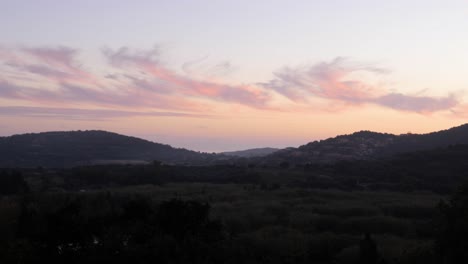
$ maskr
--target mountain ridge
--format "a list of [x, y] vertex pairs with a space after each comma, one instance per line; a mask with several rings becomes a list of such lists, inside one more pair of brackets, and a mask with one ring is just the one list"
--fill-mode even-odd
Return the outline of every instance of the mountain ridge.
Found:
[[254, 148], [242, 150], [234, 151], [229, 151], [218, 153], [220, 154], [229, 156], [242, 157], [246, 158], [257, 157], [262, 157], [273, 153], [280, 150], [279, 148], [263, 147], [265, 148]]
[[101, 130], [53, 131], [49, 132], [18, 134], [0, 138], [0, 167], [65, 167], [111, 163], [148, 163], [156, 160], [168, 164], [197, 165], [230, 164], [242, 165], [246, 162], [267, 165], [276, 165], [286, 162], [297, 165], [315, 163], [331, 163], [344, 160], [371, 160], [394, 155], [400, 153], [420, 151], [460, 144], [468, 144], [468, 124], [458, 126], [443, 130], [422, 134], [403, 134], [397, 135], [363, 130], [322, 140], [309, 142], [296, 148], [275, 149], [271, 148], [262, 148], [215, 154], [203, 153], [181, 148], [175, 148], [169, 145], [155, 142], [139, 138]]
[[214, 155], [205, 153], [201, 153], [181, 148], [174, 148], [169, 145], [153, 142], [135, 137], [127, 136], [112, 132], [97, 130], [79, 130], [77, 131], [56, 131], [36, 133], [19, 134], [0, 138], [0, 166], [7, 167], [33, 167], [37, 166], [56, 167], [67, 167], [71, 166], [92, 164], [96, 161], [108, 160], [113, 161], [137, 160], [150, 162], [154, 160], [158, 160], [165, 163], [192, 164], [206, 163], [214, 159]]
[[317, 141], [313, 141], [295, 148], [284, 149], [265, 157], [261, 162], [270, 164], [274, 163], [289, 162], [295, 164], [318, 163], [328, 163], [343, 160], [364, 160], [373, 159], [390, 156], [400, 153], [419, 151], [460, 144], [468, 144], [468, 123], [458, 126], [443, 130], [421, 134], [414, 134], [410, 133], [397, 135], [393, 134], [368, 131], [369, 130], [362, 130], [351, 134], [341, 135], [323, 140]]

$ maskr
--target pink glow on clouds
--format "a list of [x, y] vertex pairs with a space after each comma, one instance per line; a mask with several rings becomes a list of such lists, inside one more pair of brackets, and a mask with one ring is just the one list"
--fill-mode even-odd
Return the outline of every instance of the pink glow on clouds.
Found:
[[243, 104], [257, 108], [261, 108], [265, 107], [270, 98], [268, 92], [255, 87], [246, 85], [234, 86], [226, 84], [222, 84], [206, 81], [201, 81], [185, 76], [176, 73], [164, 67], [154, 58], [157, 53], [156, 51], [134, 53], [130, 53], [127, 48], [122, 48], [114, 52], [114, 51], [105, 48], [104, 53], [112, 65], [126, 69], [135, 68], [155, 78], [154, 83], [145, 83], [156, 88], [162, 83], [166, 84], [167, 92], [181, 94], [185, 96], [199, 97], [203, 97], [211, 99]]
[[[15, 73], [14, 77], [6, 74], [0, 75], [0, 99], [9, 100], [19, 100], [28, 105], [35, 104], [37, 108], [55, 106], [63, 109], [72, 105], [81, 108], [85, 105], [108, 108], [113, 111], [133, 111], [131, 113], [144, 115], [166, 111], [177, 111], [193, 113], [199, 116], [227, 105], [237, 105], [255, 111], [274, 111], [294, 112], [294, 109], [324, 110], [310, 102], [319, 100], [329, 105], [325, 110], [338, 111], [349, 108], [362, 108], [373, 105], [394, 110], [424, 114], [454, 109], [461, 104], [453, 94], [442, 97], [411, 95], [388, 91], [385, 87], [372, 83], [358, 74], [363, 73], [376, 78], [387, 72], [371, 65], [360, 65], [340, 57], [328, 62], [322, 62], [311, 66], [294, 68], [286, 67], [275, 72], [273, 79], [265, 83], [258, 83], [234, 85], [217, 81], [198, 79], [186, 74], [180, 74], [162, 64], [158, 59], [158, 50], [134, 51], [124, 47], [117, 50], [105, 49], [102, 52], [113, 74], [104, 76], [86, 70], [77, 59], [78, 51], [69, 47], [41, 48], [20, 48], [0, 49], [1, 67]], [[279, 103], [272, 98], [279, 95], [290, 100], [290, 104]], [[23, 82], [29, 78], [29, 82]], [[229, 115], [233, 113], [222, 113]], [[186, 117], [190, 115], [180, 115]]]
[[74, 61], [77, 51], [73, 49], [66, 47], [61, 46], [56, 48], [25, 48], [21, 50], [26, 53], [27, 53], [36, 57], [41, 61], [52, 66], [59, 67], [64, 67], [69, 69], [73, 71], [76, 70]]
[[208, 118], [216, 118], [216, 116], [191, 114], [172, 112], [162, 112], [154, 111], [148, 112], [128, 111], [105, 109], [93, 109], [71, 108], [61, 108], [41, 107], [5, 106], [7, 107], [0, 106], [0, 115], [7, 116], [39, 117], [54, 119], [62, 119], [64, 118], [76, 120], [92, 120], [96, 121], [105, 120], [109, 118], [135, 117], [138, 116], [163, 117], [185, 117]]
[[75, 60], [78, 51], [67, 47], [59, 47], [55, 48], [30, 48], [10, 49], [9, 53], [10, 56], [1, 57], [9, 67], [15, 68], [19, 72], [28, 72], [43, 77], [52, 82], [57, 83], [71, 83], [93, 87], [100, 86], [100, 84], [97, 77], [92, 74], [87, 72], [81, 68]]
[[368, 83], [364, 80], [356, 79], [352, 74], [362, 72], [376, 76], [387, 72], [385, 70], [369, 66], [364, 66], [354, 65], [343, 58], [337, 58], [329, 63], [320, 63], [307, 67], [293, 69], [289, 68], [285, 68], [275, 73], [276, 78], [262, 85], [274, 90], [295, 102], [307, 103], [308, 99], [315, 97], [338, 102], [354, 106], [369, 104], [373, 104], [395, 110], [402, 111], [415, 112], [425, 114], [451, 109], [459, 104], [458, 100], [452, 95], [448, 95], [444, 97], [437, 97], [414, 95], [406, 95], [401, 93], [389, 92], [385, 88], [378, 85]]

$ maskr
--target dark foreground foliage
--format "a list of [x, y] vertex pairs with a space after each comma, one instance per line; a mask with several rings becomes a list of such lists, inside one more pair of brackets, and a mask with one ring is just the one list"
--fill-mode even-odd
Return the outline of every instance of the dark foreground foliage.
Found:
[[311, 164], [293, 165], [286, 162], [282, 162], [275, 165], [267, 165], [250, 160], [229, 165], [195, 166], [166, 165], [156, 161], [147, 165], [101, 165], [54, 169], [41, 167], [30, 169], [0, 169], [0, 194], [10, 194], [30, 191], [73, 191], [148, 184], [157, 185], [178, 182], [189, 182], [225, 184], [253, 184], [265, 189], [273, 189], [281, 187], [324, 189], [337, 189], [349, 191], [360, 191], [364, 190], [406, 192], [425, 190], [441, 194], [449, 194], [454, 192], [459, 185], [468, 180], [468, 163], [465, 159], [468, 155], [468, 145], [456, 145], [442, 149], [402, 154], [389, 158], [370, 161], [345, 161], [329, 164]]
[[468, 263], [468, 185], [459, 190], [450, 200], [448, 203], [444, 202], [440, 203], [439, 207], [441, 214], [438, 225], [439, 230], [437, 242], [437, 250], [439, 253], [440, 263]]
[[254, 163], [195, 167], [168, 165], [157, 162], [147, 165], [113, 165], [87, 166], [64, 169], [37, 168], [31, 169], [0, 169], [0, 263], [153, 263], [342, 263], [346, 264], [367, 263], [445, 263], [468, 263], [468, 187], [460, 188], [452, 197], [448, 197], [467, 177], [466, 146], [452, 146], [445, 149], [405, 154], [388, 159], [372, 161], [350, 161], [331, 164], [307, 164], [298, 166], [285, 162], [273, 166]]
[[[55, 263], [147, 263], [151, 260], [161, 263], [219, 263], [223, 256], [221, 247], [224, 236], [220, 222], [209, 218], [210, 205], [193, 201], [171, 200], [157, 204], [140, 197], [122, 200], [106, 196], [99, 197], [100, 201], [77, 196], [64, 196], [54, 204], [52, 200], [60, 197], [43, 197], [27, 196], [22, 198], [15, 232], [11, 230], [9, 239], [1, 241], [0, 263], [36, 263], [40, 262]], [[88, 202], [106, 203], [108, 207], [95, 211], [96, 207]]]
[[468, 205], [466, 189], [462, 189], [447, 202], [441, 202], [439, 207], [430, 194], [412, 194], [328, 191], [309, 191], [294, 189], [273, 190], [249, 189], [251, 185], [197, 185], [178, 184], [165, 187], [151, 187], [120, 189], [109, 191], [63, 193], [51, 192], [2, 197], [0, 201], [0, 263], [108, 263], [351, 263], [467, 263], [466, 247], [468, 243], [467, 222]]

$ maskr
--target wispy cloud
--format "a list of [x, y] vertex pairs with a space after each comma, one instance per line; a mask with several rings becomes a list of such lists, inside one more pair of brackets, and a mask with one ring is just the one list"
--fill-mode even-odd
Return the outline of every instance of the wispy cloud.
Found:
[[394, 109], [408, 111], [424, 113], [428, 113], [451, 109], [459, 104], [459, 102], [454, 95], [450, 95], [443, 97], [416, 96], [406, 95], [395, 93], [390, 93], [373, 99], [371, 102]]
[[56, 47], [45, 47], [23, 48], [11, 49], [9, 53], [13, 54], [6, 63], [9, 66], [15, 68], [19, 71], [28, 72], [48, 79], [51, 81], [59, 83], [72, 83], [94, 87], [100, 85], [98, 80], [99, 78], [93, 74], [84, 70], [77, 60], [78, 50], [62, 46]]
[[63, 46], [53, 47], [54, 48], [46, 47], [22, 48], [21, 51], [25, 52], [38, 58], [42, 62], [60, 67], [66, 67], [72, 69], [76, 69], [75, 62], [75, 56], [77, 55], [78, 51], [72, 48]]
[[125, 109], [125, 108], [140, 109], [167, 109], [189, 111], [199, 111], [205, 108], [194, 102], [190, 102], [183, 98], [178, 99], [173, 97], [159, 96], [155, 96], [151, 93], [146, 93], [130, 87], [120, 87], [116, 89], [105, 90], [85, 87], [68, 83], [60, 83], [59, 89], [50, 89], [39, 86], [32, 87], [21, 85], [6, 81], [0, 81], [0, 98], [21, 100], [30, 103], [59, 106], [71, 105], [90, 104], [103, 107]]
[[[24, 75], [40, 77], [35, 84], [17, 84], [18, 78], [9, 78], [0, 75], [0, 93], [3, 97], [38, 102], [46, 101], [50, 103], [90, 103], [107, 106], [170, 109], [193, 111], [205, 111], [210, 108], [206, 103], [210, 101], [215, 104], [221, 102], [237, 104], [255, 108], [266, 108], [269, 101], [270, 94], [259, 87], [248, 85], [233, 85], [204, 80], [199, 80], [190, 76], [182, 75], [158, 62], [158, 50], [134, 51], [124, 47], [117, 50], [104, 49], [103, 53], [114, 74], [101, 76], [95, 73], [86, 71], [76, 58], [79, 52], [71, 48], [59, 46], [52, 48], [14, 48], [2, 58], [4, 66]], [[53, 87], [43, 87], [48, 85]]]
[[266, 88], [272, 89], [294, 101], [306, 102], [309, 96], [344, 101], [351, 103], [361, 103], [374, 92], [375, 88], [358, 79], [345, 79], [355, 72], [379, 73], [384, 73], [383, 69], [367, 66], [358, 66], [351, 63], [344, 58], [339, 57], [329, 62], [322, 62], [311, 66], [294, 68], [286, 67], [274, 73], [275, 78], [266, 83], [262, 84]]
[[356, 77], [363, 73], [374, 77], [387, 73], [387, 70], [368, 65], [353, 63], [345, 58], [338, 57], [330, 62], [323, 62], [308, 67], [290, 68], [285, 68], [274, 73], [275, 78], [266, 83], [260, 84], [264, 87], [275, 91], [295, 102], [303, 103], [307, 103], [310, 98], [318, 97], [324, 99], [345, 103], [351, 105], [374, 104], [396, 110], [407, 111], [422, 113], [429, 113], [453, 108], [460, 102], [452, 95], [448, 95], [444, 97], [436, 97], [417, 95], [407, 95], [400, 93], [390, 92], [383, 87], [367, 82], [365, 77]]
[[[79, 109], [80, 116], [107, 117], [133, 115], [151, 115], [156, 116], [162, 113], [170, 113], [174, 116], [190, 116], [176, 113], [190, 113], [196, 116], [201, 116], [222, 104], [235, 104], [259, 110], [269, 110], [281, 108], [274, 99], [278, 94], [288, 98], [294, 107], [300, 108], [311, 105], [311, 101], [318, 99], [326, 102], [339, 103], [341, 107], [331, 106], [335, 109], [373, 104], [399, 111], [407, 111], [421, 113], [429, 113], [457, 108], [460, 103], [454, 95], [439, 97], [418, 94], [414, 95], [390, 91], [382, 85], [370, 81], [386, 74], [386, 70], [369, 64], [355, 63], [348, 59], [339, 57], [329, 62], [323, 62], [305, 67], [285, 67], [273, 73], [273, 78], [266, 83], [232, 84], [219, 80], [215, 81], [206, 74], [204, 78], [192, 76], [190, 69], [197, 61], [183, 65], [181, 73], [168, 67], [159, 59], [160, 53], [158, 49], [137, 51], [125, 47], [115, 50], [108, 48], [103, 49], [102, 53], [108, 66], [107, 73], [103, 74], [89, 69], [79, 61], [79, 50], [62, 46], [54, 47], [0, 48], [0, 79], [0, 99], [22, 101], [27, 105], [37, 104], [37, 108], [0, 108], [3, 113], [23, 115], [35, 112], [47, 115], [54, 113], [59, 116], [58, 110], [63, 110], [66, 115], [78, 112], [68, 107]], [[209, 68], [209, 72], [225, 72], [233, 69], [229, 63], [225, 62]], [[92, 110], [88, 112], [83, 109], [91, 104], [97, 108], [106, 108], [108, 112]]]
[[26, 83], [17, 78], [0, 74], [0, 95], [4, 98], [16, 99], [34, 103], [51, 103], [56, 105], [86, 103], [94, 104], [99, 106], [118, 107], [169, 109], [192, 111], [202, 110], [207, 108], [194, 101], [190, 101], [186, 98], [177, 98], [159, 93], [153, 90], [144, 89], [144, 81], [138, 82], [136, 78], [132, 80], [125, 78], [117, 79], [118, 75], [113, 75], [113, 82], [108, 78], [99, 76], [98, 74], [86, 71], [77, 61], [76, 57], [78, 51], [63, 47], [54, 48], [22, 48], [10, 49], [10, 54], [3, 49], [3, 54], [8, 54], [1, 57], [4, 66], [14, 70], [18, 76], [28, 76], [30, 81]]
[[193, 75], [211, 79], [226, 76], [237, 69], [228, 61], [224, 61], [213, 65], [207, 62], [209, 56], [204, 56], [204, 57], [193, 60], [188, 61], [182, 64], [181, 69], [187, 74], [193, 76]]
[[34, 107], [16, 106], [0, 106], [0, 115], [11, 116], [40, 117], [63, 119], [83, 120], [87, 120], [91, 119], [96, 120], [105, 120], [111, 118], [133, 117], [142, 116], [155, 116], [178, 117], [207, 118], [216, 118], [216, 116], [210, 115], [195, 114], [175, 112], [164, 112], [152, 111], [146, 112], [130, 111], [126, 111], [106, 109], [91, 109], [69, 108]]
[[174, 71], [163, 66], [157, 59], [158, 50], [133, 52], [126, 48], [122, 48], [118, 50], [104, 49], [103, 53], [107, 58], [110, 64], [123, 69], [136, 69], [141, 73], [150, 77], [149, 80], [143, 81], [132, 76], [133, 83], [137, 86], [147, 90], [161, 91], [167, 93], [177, 94], [189, 97], [195, 97], [240, 104], [258, 108], [265, 108], [270, 99], [270, 94], [262, 89], [251, 85], [232, 85], [200, 80], [187, 76], [179, 74]]

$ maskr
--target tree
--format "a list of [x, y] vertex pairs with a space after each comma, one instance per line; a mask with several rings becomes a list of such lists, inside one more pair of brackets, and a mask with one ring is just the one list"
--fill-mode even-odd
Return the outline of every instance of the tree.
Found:
[[464, 185], [448, 202], [441, 201], [439, 205], [440, 212], [438, 236], [436, 243], [436, 251], [438, 252], [440, 259], [440, 263], [448, 264], [455, 263], [468, 263], [468, 185]]
[[376, 264], [378, 259], [378, 255], [376, 242], [372, 239], [369, 233], [366, 233], [364, 238], [360, 241], [360, 259], [362, 264]]
[[0, 174], [0, 195], [9, 195], [28, 192], [29, 190], [28, 186], [21, 173], [21, 172], [15, 170], [11, 172], [8, 172], [4, 170]]

